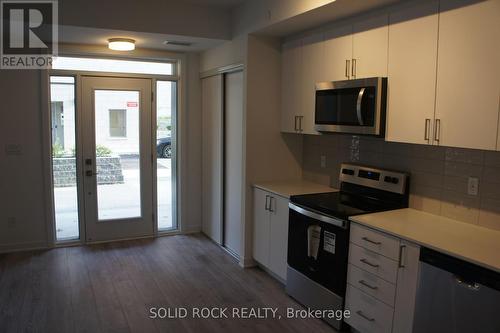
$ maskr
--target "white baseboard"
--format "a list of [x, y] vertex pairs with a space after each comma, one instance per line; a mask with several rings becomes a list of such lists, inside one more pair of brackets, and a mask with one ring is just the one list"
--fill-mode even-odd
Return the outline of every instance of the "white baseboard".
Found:
[[240, 266], [244, 268], [248, 268], [258, 266], [257, 262], [252, 258], [241, 258], [239, 264]]
[[43, 250], [51, 248], [45, 241], [42, 241], [38, 242], [29, 242], [19, 243], [1, 244], [0, 247], [0, 253], [20, 252], [21, 251], [42, 250]]

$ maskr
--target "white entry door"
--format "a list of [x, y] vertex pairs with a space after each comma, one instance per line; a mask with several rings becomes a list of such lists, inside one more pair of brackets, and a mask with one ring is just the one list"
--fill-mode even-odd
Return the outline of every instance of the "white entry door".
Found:
[[81, 99], [84, 188], [84, 205], [86, 240], [90, 242], [146, 236], [151, 236], [154, 232], [153, 200], [152, 148], [152, 91], [152, 81], [147, 79], [100, 77], [82, 77]]

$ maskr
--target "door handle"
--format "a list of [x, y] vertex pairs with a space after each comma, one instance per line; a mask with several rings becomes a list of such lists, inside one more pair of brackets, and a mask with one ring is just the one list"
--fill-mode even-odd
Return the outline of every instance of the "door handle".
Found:
[[265, 210], [269, 210], [269, 206], [268, 204], [270, 196], [268, 195], [266, 195], [265, 208]]
[[399, 256], [398, 267], [403, 268], [405, 267], [404, 260], [403, 261], [404, 253], [405, 248], [406, 250], [406, 245], [400, 245], [399, 254]]
[[360, 310], [359, 310], [355, 313], [357, 314], [364, 319], [371, 322], [375, 321], [375, 318], [371, 318], [367, 316]]
[[356, 70], [357, 72], [356, 64], [357, 60], [356, 59], [352, 59], [352, 67], [351, 74], [353, 78], [356, 78]]
[[360, 263], [361, 262], [372, 267], [377, 268], [380, 266], [378, 264], [374, 264], [363, 258], [364, 259], [360, 259]]
[[430, 121], [432, 120], [428, 118], [426, 119], [425, 120], [425, 125], [424, 140], [429, 141], [430, 139], [429, 131], [430, 125]]
[[273, 207], [272, 209], [273, 205], [273, 199], [276, 199], [272, 196], [270, 196], [269, 199], [269, 210], [270, 212], [274, 212]]
[[362, 280], [357, 281], [360, 282], [358, 283], [369, 288], [373, 290], [379, 289], [378, 288], [377, 286], [373, 286], [369, 284], [366, 281]]
[[441, 122], [440, 119], [435, 119], [435, 128], [434, 137], [435, 141], [440, 142], [440, 126]]
[[363, 127], [364, 123], [362, 116], [361, 109], [362, 100], [365, 90], [365, 88], [361, 88], [358, 95], [357, 102], [356, 111], [357, 109], [357, 116], [359, 124]]
[[348, 80], [350, 77], [349, 73], [350, 65], [350, 60], [348, 59], [346, 59], [345, 71], [345, 75]]
[[91, 177], [96, 175], [99, 173], [95, 172], [95, 173], [91, 170], [87, 170], [85, 173], [85, 174], [87, 177]]
[[379, 241], [374, 241], [366, 237], [362, 237], [362, 241], [363, 240], [367, 242], [371, 243], [375, 245], [381, 245], [381, 242]]

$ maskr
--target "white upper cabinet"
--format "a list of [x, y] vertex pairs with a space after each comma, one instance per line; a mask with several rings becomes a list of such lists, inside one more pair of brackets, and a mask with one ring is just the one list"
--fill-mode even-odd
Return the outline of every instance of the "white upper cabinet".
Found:
[[282, 58], [281, 85], [282, 89], [281, 96], [281, 132], [298, 133], [298, 117], [301, 111], [302, 99], [301, 84], [302, 80], [301, 77], [302, 57], [301, 40], [293, 40], [282, 44]]
[[432, 134], [431, 127], [434, 122], [436, 71], [438, 35], [438, 0], [430, 2], [415, 2], [397, 10], [391, 11], [390, 15], [388, 61], [388, 94], [386, 140], [390, 141], [410, 143], [429, 144], [432, 140]]
[[351, 74], [351, 78], [383, 77], [387, 77], [387, 69], [388, 33], [388, 14], [383, 14], [360, 20], [353, 24], [353, 38]]
[[325, 50], [324, 37], [323, 33], [315, 33], [302, 38], [302, 65], [300, 69], [302, 72], [300, 76], [302, 78], [301, 82], [302, 106], [300, 114], [300, 129], [302, 134], [319, 134], [314, 129], [315, 95], [315, 84], [318, 82], [326, 81], [327, 77], [324, 69], [325, 59]]
[[325, 33], [325, 38], [324, 47], [325, 53], [324, 72], [326, 81], [333, 81], [346, 80], [350, 78], [351, 65], [350, 63], [352, 56], [352, 25], [343, 25], [328, 29]]
[[436, 103], [436, 123], [437, 127], [435, 135], [439, 145], [492, 150], [496, 150], [499, 110], [500, 72], [500, 0], [492, 0], [479, 2], [473, 1], [441, 0], [440, 11]]

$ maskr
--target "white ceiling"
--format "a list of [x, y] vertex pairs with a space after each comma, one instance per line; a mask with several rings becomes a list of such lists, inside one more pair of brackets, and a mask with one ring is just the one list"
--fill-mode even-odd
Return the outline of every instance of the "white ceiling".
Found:
[[[198, 52], [219, 45], [225, 41], [216, 39], [212, 39], [151, 33], [114, 30], [92, 28], [71, 26], [60, 26], [59, 37], [59, 42], [63, 43], [82, 44], [106, 46], [108, 38], [115, 38], [120, 37], [135, 39], [137, 48], [163, 50], [183, 52]], [[163, 42], [167, 40], [172, 41], [189, 42], [193, 44], [189, 46], [181, 46], [165, 44]], [[224, 1], [222, 0], [209, 0], [212, 1]]]

